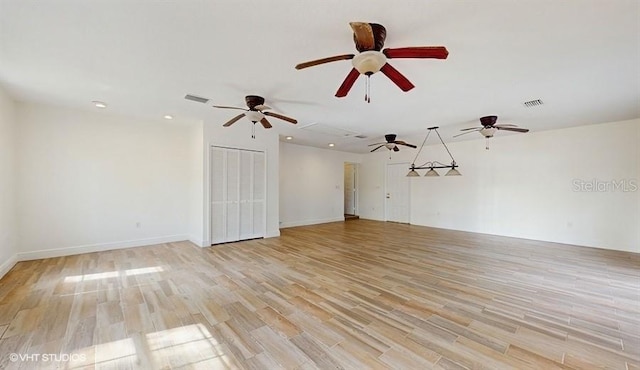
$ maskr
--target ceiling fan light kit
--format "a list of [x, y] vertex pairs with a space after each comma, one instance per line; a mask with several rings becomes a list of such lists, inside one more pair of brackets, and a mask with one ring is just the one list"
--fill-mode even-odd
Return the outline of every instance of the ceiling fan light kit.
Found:
[[370, 75], [379, 71], [383, 67], [386, 62], [386, 57], [383, 53], [379, 51], [372, 50], [370, 51], [365, 51], [353, 57], [352, 63], [353, 67], [360, 73], [366, 75]]
[[[440, 127], [430, 127], [420, 148], [410, 167], [410, 172], [405, 176], [410, 177], [419, 177], [420, 175], [416, 170], [428, 169], [424, 176], [427, 177], [438, 177], [441, 175], [434, 169], [441, 169], [448, 168], [449, 170], [444, 176], [461, 176], [461, 173], [456, 169], [459, 167], [448, 148], [442, 139], [437, 129]], [[435, 131], [441, 143], [445, 148], [451, 159], [451, 164], [447, 165], [437, 161], [428, 161], [417, 167], [415, 163], [423, 148], [429, 136], [432, 131]]]

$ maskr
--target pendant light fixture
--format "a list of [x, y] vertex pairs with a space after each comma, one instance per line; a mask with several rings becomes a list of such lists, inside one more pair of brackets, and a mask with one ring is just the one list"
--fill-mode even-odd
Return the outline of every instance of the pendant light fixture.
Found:
[[[461, 176], [461, 173], [457, 169], [458, 165], [437, 130], [440, 127], [430, 127], [426, 136], [410, 167], [410, 170], [406, 177], [419, 177], [420, 175], [416, 170], [428, 169], [424, 176], [427, 177], [437, 177], [441, 175], [434, 169], [441, 169], [448, 168], [449, 170], [444, 176]], [[417, 167], [415, 163], [423, 148], [429, 136], [432, 131], [435, 131], [441, 143], [445, 148], [451, 159], [451, 164], [447, 165], [437, 161], [428, 161]]]

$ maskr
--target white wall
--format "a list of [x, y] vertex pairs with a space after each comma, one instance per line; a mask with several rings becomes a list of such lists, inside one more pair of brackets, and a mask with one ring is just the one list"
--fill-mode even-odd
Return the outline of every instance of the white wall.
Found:
[[204, 173], [203, 169], [205, 158], [205, 153], [203, 144], [204, 140], [204, 124], [201, 122], [196, 125], [195, 130], [191, 130], [189, 149], [189, 168], [191, 181], [188, 192], [189, 196], [189, 227], [188, 231], [189, 235], [189, 240], [195, 244], [202, 247], [206, 246], [204, 242], [206, 238], [204, 238], [204, 209], [205, 205], [204, 200]]
[[81, 111], [34, 104], [20, 104], [18, 111], [19, 126], [18, 133], [18, 222], [20, 253], [20, 259], [37, 258], [187, 239], [190, 230], [188, 225], [190, 194], [194, 183], [192, 167], [192, 148], [198, 125], [162, 120], [146, 120], [110, 115], [106, 112]]
[[289, 227], [344, 220], [344, 162], [358, 163], [361, 161], [362, 155], [333, 150], [316, 148], [281, 142], [280, 147], [280, 219], [281, 227]]
[[275, 237], [280, 235], [278, 223], [279, 217], [279, 193], [278, 189], [279, 185], [279, 137], [274, 125], [281, 124], [278, 120], [273, 120], [274, 128], [267, 130], [258, 124], [256, 128], [256, 139], [251, 138], [251, 127], [252, 123], [245, 119], [237, 121], [233, 126], [227, 127], [221, 125], [229, 119], [229, 111], [223, 110], [212, 110], [212, 118], [205, 119], [204, 130], [204, 171], [203, 175], [204, 201], [203, 245], [210, 246], [210, 179], [209, 158], [211, 146], [220, 146], [240, 149], [264, 151], [266, 155], [267, 166], [266, 171], [267, 182], [266, 215], [266, 237]]
[[[633, 191], [612, 190], [600, 192], [588, 191], [576, 191], [581, 180], [606, 182], [626, 180], [630, 190], [640, 181], [640, 120], [627, 121], [497, 137], [490, 140], [490, 150], [486, 151], [484, 139], [448, 144], [460, 167], [463, 177], [411, 178], [411, 223], [421, 225], [557, 242], [610, 249], [640, 252], [640, 188]], [[367, 185], [369, 191], [362, 208], [370, 210], [363, 217], [383, 220], [384, 160], [380, 155], [367, 155], [360, 173], [372, 182]], [[417, 162], [434, 159], [445, 163], [448, 157], [441, 147], [430, 146], [424, 150]], [[412, 160], [415, 152], [400, 152], [395, 160]]]
[[16, 167], [15, 146], [17, 135], [16, 130], [17, 126], [15, 108], [15, 104], [11, 98], [0, 87], [0, 278], [14, 265], [17, 260], [17, 239], [16, 235], [17, 229], [15, 196], [16, 198]]

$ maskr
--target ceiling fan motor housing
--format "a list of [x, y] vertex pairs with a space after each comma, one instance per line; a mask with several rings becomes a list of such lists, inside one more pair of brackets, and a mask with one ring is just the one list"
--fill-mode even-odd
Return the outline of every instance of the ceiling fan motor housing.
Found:
[[263, 97], [255, 95], [248, 95], [245, 97], [245, 101], [249, 109], [253, 110], [256, 106], [264, 104], [265, 100]]

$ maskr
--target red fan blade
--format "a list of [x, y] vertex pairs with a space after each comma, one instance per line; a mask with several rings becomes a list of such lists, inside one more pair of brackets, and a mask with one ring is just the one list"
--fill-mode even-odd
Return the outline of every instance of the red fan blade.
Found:
[[373, 152], [379, 149], [385, 145], [379, 145], [379, 146], [371, 150], [370, 152]]
[[346, 55], [341, 55], [329, 57], [311, 61], [298, 64], [295, 68], [299, 70], [302, 69], [322, 64], [332, 62], [343, 60], [353, 59], [354, 58], [354, 54], [344, 54]]
[[264, 117], [260, 120], [260, 122], [266, 130], [267, 129], [271, 128], [272, 126], [268, 120]]
[[518, 128], [510, 127], [496, 126], [492, 126], [499, 130], [510, 131], [519, 132], [524, 133], [529, 132], [529, 129]]
[[352, 87], [359, 76], [361, 74], [354, 68], [352, 68], [352, 69], [347, 76], [337, 91], [335, 95], [337, 97], [342, 97], [346, 96]]
[[384, 55], [388, 58], [425, 58], [446, 59], [448, 55], [448, 52], [446, 48], [442, 46], [437, 46], [435, 47], [416, 47], [394, 48], [388, 48], [383, 50]]
[[273, 117], [289, 122], [293, 124], [297, 124], [297, 120], [294, 119], [277, 113], [271, 112], [262, 112], [264, 115]]
[[402, 90], [406, 92], [416, 87], [403, 75], [388, 63], [385, 63], [381, 69], [382, 74], [383, 73], [390, 79]]
[[228, 127], [232, 125], [234, 123], [240, 119], [245, 116], [245, 113], [243, 113], [233, 118], [223, 125], [224, 127]]

